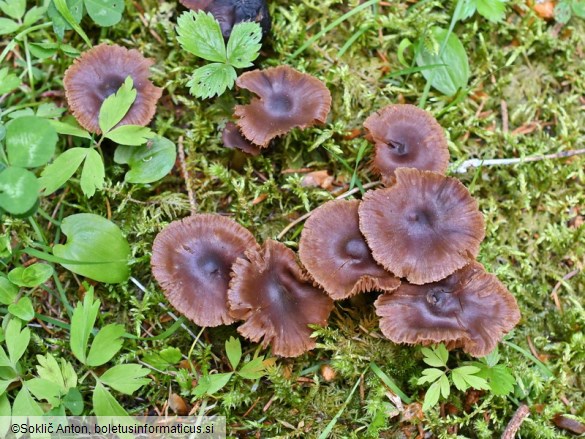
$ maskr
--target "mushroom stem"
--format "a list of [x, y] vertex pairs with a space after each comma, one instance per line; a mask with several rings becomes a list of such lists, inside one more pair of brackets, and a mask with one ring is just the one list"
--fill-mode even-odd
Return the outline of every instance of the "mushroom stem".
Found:
[[485, 166], [490, 166], [509, 165], [523, 163], [533, 162], [551, 159], [566, 158], [578, 155], [582, 155], [585, 154], [585, 149], [582, 149], [563, 151], [556, 153], [548, 154], [544, 155], [530, 156], [522, 158], [498, 159], [470, 159], [465, 161], [451, 171], [454, 173], [466, 173], [471, 168], [475, 168]]

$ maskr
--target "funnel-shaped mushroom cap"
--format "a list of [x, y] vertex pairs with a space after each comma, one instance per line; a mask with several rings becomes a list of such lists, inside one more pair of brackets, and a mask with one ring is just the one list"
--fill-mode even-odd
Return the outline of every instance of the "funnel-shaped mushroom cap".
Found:
[[305, 224], [300, 241], [299, 254], [302, 263], [317, 283], [321, 285], [333, 299], [340, 300], [356, 294], [372, 290], [393, 291], [400, 285], [400, 280], [376, 263], [359, 229], [358, 207], [360, 203], [358, 200], [347, 201], [343, 200], [334, 200], [326, 203], [314, 211]]
[[402, 105], [390, 105], [368, 117], [364, 124], [375, 144], [375, 154], [372, 164], [373, 170], [380, 175], [385, 183], [393, 182], [395, 168], [406, 167], [434, 171], [441, 173], [446, 171], [449, 161], [449, 154], [447, 142], [443, 129], [431, 114], [412, 105]]
[[245, 250], [259, 246], [250, 232], [232, 220], [218, 215], [200, 214], [173, 222], [157, 235], [154, 242], [151, 262], [153, 274], [161, 286], [170, 303], [179, 311], [198, 325], [207, 327], [233, 323], [235, 319], [228, 314], [227, 293], [232, 265], [238, 257], [243, 256]]
[[256, 145], [253, 144], [245, 138], [244, 138], [235, 124], [231, 122], [228, 122], [225, 127], [222, 133], [222, 140], [225, 147], [232, 149], [238, 149], [246, 153], [251, 155], [256, 156], [260, 153], [260, 148]]
[[422, 284], [442, 279], [465, 265], [477, 256], [480, 244], [485, 235], [483, 215], [479, 212], [477, 204], [463, 184], [456, 179], [447, 177], [437, 173], [406, 168], [400, 168], [395, 171], [397, 183], [389, 188], [367, 192], [359, 208], [360, 228], [366, 239], [375, 260], [397, 276], [407, 278], [410, 283]]
[[331, 104], [331, 94], [325, 85], [315, 77], [298, 71], [288, 66], [280, 66], [263, 70], [256, 70], [245, 73], [238, 78], [236, 83], [239, 87], [247, 89], [259, 96], [260, 99], [254, 98], [249, 105], [236, 105], [234, 115], [239, 118], [237, 123], [243, 135], [252, 142], [266, 148], [272, 138], [286, 133], [295, 127], [306, 128], [318, 122], [324, 123], [330, 110]]
[[394, 293], [387, 293], [380, 296], [375, 303], [377, 315], [381, 317], [380, 328], [385, 336], [396, 343], [424, 344], [446, 342], [448, 347], [462, 347], [468, 353], [477, 357], [487, 355], [496, 345], [504, 334], [511, 330], [519, 321], [520, 315], [516, 300], [496, 276], [486, 272], [481, 264], [474, 261], [440, 282], [423, 285], [402, 284]]
[[228, 294], [230, 310], [234, 315], [246, 321], [238, 329], [239, 333], [255, 342], [261, 341], [264, 347], [270, 344], [275, 355], [287, 357], [295, 357], [315, 347], [315, 342], [310, 336], [312, 331], [307, 325], [312, 324], [325, 326], [334, 303], [324, 292], [313, 286], [309, 279], [296, 262], [294, 252], [278, 242], [269, 239], [261, 250], [252, 248], [246, 252], [247, 259], [239, 258], [233, 266], [233, 276]]
[[132, 106], [119, 125], [147, 125], [155, 114], [156, 104], [162, 93], [162, 89], [154, 86], [148, 78], [150, 73], [149, 68], [155, 62], [151, 59], [145, 58], [139, 51], [115, 45], [101, 44], [80, 55], [66, 71], [64, 77], [64, 86], [69, 107], [80, 125], [90, 132], [97, 133], [101, 132], [98, 121], [99, 112], [102, 104], [106, 98], [117, 91], [128, 76], [132, 77], [137, 96]]

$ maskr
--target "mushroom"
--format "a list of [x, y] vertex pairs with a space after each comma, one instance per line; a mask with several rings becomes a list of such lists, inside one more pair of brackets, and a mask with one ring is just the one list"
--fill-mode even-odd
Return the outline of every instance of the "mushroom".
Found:
[[238, 149], [244, 152], [253, 156], [257, 156], [260, 152], [260, 148], [256, 145], [253, 144], [245, 138], [244, 138], [235, 124], [229, 121], [222, 132], [222, 141], [225, 147], [232, 149]]
[[395, 169], [402, 167], [408, 167], [445, 173], [449, 162], [449, 154], [447, 142], [443, 129], [431, 114], [415, 106], [406, 104], [398, 104], [385, 107], [367, 118], [364, 125], [375, 144], [375, 154], [372, 163], [372, 170], [381, 176], [382, 180], [387, 184], [393, 182]]
[[366, 239], [375, 260], [398, 277], [406, 277], [410, 283], [421, 284], [440, 280], [467, 264], [476, 257], [479, 251], [479, 246], [485, 235], [483, 218], [477, 204], [463, 184], [456, 179], [444, 176], [438, 173], [407, 168], [400, 168], [395, 171], [397, 183], [389, 188], [367, 192], [359, 208], [360, 228]]
[[445, 342], [448, 348], [462, 347], [464, 351], [475, 357], [485, 356], [493, 349], [505, 333], [509, 332], [519, 322], [520, 314], [515, 298], [498, 279], [495, 275], [487, 273], [481, 264], [474, 261], [439, 282], [422, 285], [403, 283], [395, 292], [382, 294], [375, 302], [376, 312], [380, 318], [380, 327], [384, 335], [395, 343], [426, 344]]
[[105, 99], [118, 90], [128, 76], [132, 76], [134, 87], [137, 92], [135, 102], [118, 125], [147, 125], [155, 114], [156, 104], [162, 93], [162, 89], [154, 86], [148, 78], [150, 66], [154, 64], [154, 60], [146, 58], [138, 51], [134, 49], [130, 50], [117, 45], [101, 44], [84, 53], [66, 70], [63, 81], [68, 104], [73, 114], [82, 127], [93, 133], [101, 133], [98, 120], [100, 109]]
[[254, 21], [260, 24], [264, 37], [270, 32], [271, 25], [271, 21], [268, 8], [265, 0], [179, 0], [183, 5], [189, 9], [196, 11], [203, 10], [212, 14], [219, 23], [224, 38], [228, 39], [231, 34], [233, 27], [240, 22], [250, 21]]
[[154, 240], [151, 263], [153, 273], [169, 301], [175, 308], [198, 325], [209, 327], [232, 323], [236, 320], [228, 313], [227, 297], [231, 268], [237, 258], [244, 255], [245, 250], [259, 246], [250, 232], [232, 220], [219, 215], [207, 214], [198, 214], [169, 224]]
[[331, 94], [325, 85], [315, 77], [298, 71], [288, 66], [279, 66], [263, 70], [256, 70], [244, 73], [237, 79], [236, 84], [241, 88], [247, 89], [259, 96], [259, 99], [255, 98], [247, 105], [239, 105], [235, 107], [234, 115], [239, 118], [237, 124], [245, 137], [252, 142], [262, 147], [267, 147], [272, 138], [286, 133], [295, 127], [306, 128], [318, 122], [324, 123], [330, 110], [331, 104]]
[[376, 263], [359, 229], [358, 207], [361, 201], [332, 200], [316, 209], [306, 223], [300, 239], [299, 253], [301, 261], [315, 281], [335, 300], [341, 300], [359, 293], [375, 290], [388, 291], [394, 291], [400, 284], [400, 280]]
[[309, 278], [301, 269], [296, 261], [294, 252], [279, 242], [268, 240], [261, 249], [251, 247], [246, 253], [246, 258], [238, 258], [233, 267], [233, 276], [228, 293], [230, 310], [235, 317], [246, 321], [237, 329], [241, 335], [255, 342], [262, 340], [263, 347], [271, 345], [273, 354], [285, 357], [297, 356], [315, 347], [315, 341], [311, 337], [312, 330], [307, 326], [311, 324], [325, 326], [329, 315], [333, 307], [333, 301], [322, 291], [312, 285]]

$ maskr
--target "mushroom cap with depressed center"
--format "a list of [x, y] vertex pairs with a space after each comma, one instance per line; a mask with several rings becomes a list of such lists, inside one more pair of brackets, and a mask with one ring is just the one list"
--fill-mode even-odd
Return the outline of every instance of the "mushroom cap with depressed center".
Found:
[[389, 188], [366, 192], [359, 209], [360, 229], [364, 235], [375, 260], [397, 276], [406, 278], [410, 283], [423, 284], [440, 280], [462, 267], [477, 256], [480, 244], [485, 235], [483, 216], [478, 209], [477, 203], [462, 183], [454, 178], [447, 177], [431, 171], [423, 171], [407, 168], [400, 168], [395, 171], [397, 183]]
[[279, 242], [267, 240], [262, 249], [252, 248], [246, 252], [246, 258], [239, 258], [233, 266], [233, 275], [228, 294], [230, 310], [235, 316], [245, 321], [238, 329], [239, 333], [255, 342], [262, 340], [263, 347], [271, 345], [273, 354], [285, 357], [295, 357], [315, 347], [315, 340], [310, 337], [312, 331], [307, 325], [312, 324], [326, 326], [328, 317], [333, 308], [333, 301], [321, 290], [313, 286], [309, 278], [301, 269], [296, 261], [294, 252]]
[[238, 149], [244, 152], [253, 156], [257, 156], [260, 152], [260, 148], [256, 145], [253, 144], [245, 138], [243, 137], [238, 128], [234, 123], [228, 122], [222, 132], [222, 141], [225, 147], [232, 149]]
[[176, 309], [200, 326], [209, 327], [232, 323], [236, 320], [228, 314], [227, 293], [232, 265], [238, 257], [243, 256], [245, 251], [259, 246], [249, 231], [232, 220], [219, 215], [207, 214], [199, 214], [171, 223], [156, 236], [153, 246], [151, 264], [153, 273], [169, 301]]
[[445, 173], [449, 162], [449, 154], [447, 141], [443, 129], [431, 114], [415, 106], [407, 104], [388, 105], [367, 118], [364, 125], [375, 144], [375, 153], [372, 165], [373, 171], [380, 175], [385, 183], [391, 183], [394, 179], [394, 172], [397, 168], [406, 167]]
[[85, 52], [66, 70], [64, 77], [64, 86], [68, 104], [73, 114], [81, 126], [93, 133], [101, 133], [98, 119], [101, 106], [106, 98], [117, 91], [129, 75], [133, 78], [133, 86], [137, 92], [136, 99], [124, 117], [117, 125], [147, 125], [155, 114], [156, 104], [162, 93], [162, 89], [154, 86], [148, 78], [150, 74], [149, 69], [154, 63], [153, 59], [146, 58], [138, 51], [134, 49], [129, 49], [116, 45], [101, 44]]
[[387, 291], [394, 291], [400, 284], [400, 280], [376, 263], [359, 228], [358, 208], [360, 201], [333, 200], [324, 204], [314, 211], [305, 224], [300, 240], [299, 253], [301, 261], [314, 280], [335, 300], [341, 300], [359, 293], [375, 290]]
[[478, 357], [484, 356], [491, 352], [504, 334], [510, 331], [519, 322], [520, 314], [515, 298], [498, 279], [495, 275], [487, 273], [481, 264], [474, 261], [441, 281], [423, 285], [416, 285], [404, 283], [394, 292], [381, 295], [375, 302], [376, 312], [380, 318], [380, 327], [384, 335], [395, 343], [425, 344], [445, 342], [449, 348], [461, 347], [469, 354]]
[[237, 123], [243, 135], [252, 142], [262, 147], [267, 147], [272, 138], [286, 133], [295, 127], [306, 128], [318, 122], [324, 124], [331, 107], [331, 94], [325, 85], [318, 79], [308, 74], [302, 73], [288, 66], [279, 66], [263, 70], [256, 70], [244, 73], [236, 81], [238, 87], [247, 89], [256, 94], [259, 98], [253, 98], [249, 105], [239, 105], [235, 107], [234, 115], [239, 118]]

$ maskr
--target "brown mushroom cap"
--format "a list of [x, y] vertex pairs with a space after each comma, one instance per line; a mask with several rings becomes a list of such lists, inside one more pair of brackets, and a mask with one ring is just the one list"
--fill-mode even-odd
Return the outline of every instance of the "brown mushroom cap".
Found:
[[117, 91], [128, 76], [132, 76], [134, 87], [137, 91], [136, 99], [128, 112], [118, 125], [147, 125], [155, 114], [157, 100], [162, 96], [162, 89], [154, 86], [148, 78], [150, 74], [149, 69], [155, 62], [151, 59], [145, 58], [140, 52], [134, 49], [130, 50], [117, 45], [99, 44], [81, 55], [66, 71], [64, 77], [64, 86], [69, 107], [80, 125], [90, 132], [101, 133], [98, 121], [99, 112], [102, 104], [106, 98]]
[[395, 168], [406, 167], [445, 173], [449, 162], [449, 155], [448, 146], [443, 129], [431, 114], [415, 106], [406, 104], [399, 105], [390, 105], [369, 116], [364, 123], [364, 127], [368, 130], [369, 136], [375, 141], [375, 154], [372, 164], [373, 171], [380, 175], [385, 183], [393, 182]]
[[307, 325], [312, 324], [325, 326], [334, 303], [324, 292], [313, 286], [308, 277], [297, 264], [294, 252], [279, 242], [268, 240], [262, 249], [251, 248], [246, 253], [246, 258], [239, 258], [233, 266], [233, 276], [228, 294], [230, 309], [234, 315], [246, 321], [238, 329], [239, 333], [255, 342], [262, 340], [263, 346], [271, 345], [273, 354], [285, 357], [297, 356], [315, 347], [315, 342], [310, 336], [312, 331]]
[[232, 265], [238, 257], [243, 256], [247, 249], [259, 247], [254, 238], [249, 231], [232, 220], [219, 215], [207, 214], [199, 214], [178, 221], [174, 221], [158, 234], [153, 245], [151, 264], [153, 273], [171, 304], [179, 311], [198, 325], [209, 327], [232, 323], [236, 320], [228, 314], [227, 293]]
[[256, 145], [253, 144], [245, 138], [243, 137], [238, 128], [234, 123], [228, 122], [225, 127], [222, 133], [222, 141], [225, 147], [232, 149], [238, 149], [246, 153], [251, 155], [256, 156], [260, 153], [260, 148]]
[[415, 285], [404, 283], [393, 293], [387, 293], [380, 296], [375, 303], [377, 315], [381, 317], [380, 328], [385, 336], [396, 343], [425, 344], [446, 342], [448, 347], [462, 347], [469, 354], [478, 357], [487, 355], [496, 345], [504, 334], [511, 330], [519, 322], [520, 314], [515, 298], [498, 279], [495, 275], [487, 273], [481, 264], [474, 261], [441, 281], [424, 285]]
[[331, 297], [336, 300], [341, 300], [356, 294], [372, 290], [393, 291], [400, 285], [400, 280], [376, 263], [359, 229], [358, 207], [361, 201], [332, 200], [316, 209], [306, 223], [300, 239], [299, 254], [302, 263], [317, 283], [322, 286]]
[[366, 239], [375, 260], [397, 276], [407, 278], [410, 283], [422, 284], [442, 279], [468, 263], [477, 256], [480, 244], [485, 235], [483, 215], [479, 212], [477, 203], [462, 183], [455, 179], [430, 171], [423, 171], [407, 168], [400, 168], [395, 171], [397, 181], [395, 185], [389, 188], [366, 192], [359, 209], [360, 228]]
[[255, 98], [247, 105], [239, 105], [235, 107], [234, 115], [239, 118], [237, 123], [243, 135], [252, 142], [262, 147], [267, 147], [272, 138], [286, 133], [295, 127], [306, 128], [318, 122], [324, 123], [330, 110], [331, 104], [331, 94], [325, 85], [315, 77], [298, 71], [288, 66], [279, 66], [263, 70], [256, 70], [244, 73], [236, 81], [238, 87], [247, 89], [259, 96], [259, 99]]

